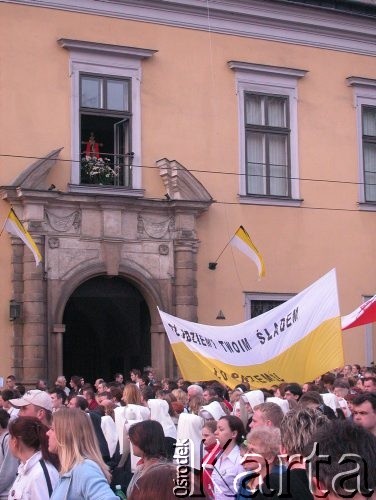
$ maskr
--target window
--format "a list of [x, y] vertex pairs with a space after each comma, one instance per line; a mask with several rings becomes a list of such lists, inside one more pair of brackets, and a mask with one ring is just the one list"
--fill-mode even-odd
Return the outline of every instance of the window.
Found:
[[297, 132], [297, 81], [307, 73], [303, 70], [276, 67], [235, 61], [231, 61], [227, 64], [235, 72], [239, 111], [240, 183], [240, 201], [246, 203], [271, 204], [299, 204], [298, 137]]
[[131, 122], [132, 118], [130, 98], [131, 80], [97, 76], [93, 75], [80, 74], [80, 117], [81, 157], [80, 184], [98, 184], [132, 187], [132, 163], [133, 157], [131, 137]]
[[357, 115], [358, 149], [359, 193], [359, 209], [376, 211], [376, 80], [352, 76], [347, 78], [348, 85], [354, 88], [354, 104]]
[[245, 293], [246, 311], [246, 320], [256, 317], [278, 306], [294, 296], [290, 294], [259, 294]]
[[362, 138], [363, 146], [364, 180], [364, 196], [365, 202], [376, 202], [376, 106], [370, 106], [362, 105]]
[[154, 50], [66, 39], [59, 39], [58, 44], [69, 51], [72, 101], [72, 162], [70, 190], [75, 192], [98, 191], [111, 194], [112, 187], [119, 194], [130, 196], [139, 196], [143, 194], [142, 185], [142, 169], [133, 167], [142, 165], [141, 154], [141, 99], [142, 61], [151, 57], [156, 51]]
[[246, 165], [245, 169], [246, 175], [246, 194], [289, 197], [291, 193], [291, 180], [289, 160], [289, 150], [290, 132], [288, 124], [288, 99], [282, 96], [265, 95], [245, 92], [245, 133]]

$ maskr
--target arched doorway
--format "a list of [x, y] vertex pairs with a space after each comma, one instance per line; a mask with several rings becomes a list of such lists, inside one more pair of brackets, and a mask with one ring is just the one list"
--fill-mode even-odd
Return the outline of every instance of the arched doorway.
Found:
[[124, 278], [118, 277], [98, 276], [88, 280], [82, 284], [72, 293], [65, 307], [63, 321], [66, 327], [63, 346], [63, 371], [68, 377], [75, 374], [83, 376], [86, 381], [93, 383], [96, 378], [102, 377], [107, 381], [113, 380], [114, 373], [121, 372], [128, 379], [130, 368], [142, 368], [151, 363], [150, 320], [149, 310], [145, 300], [136, 287]]

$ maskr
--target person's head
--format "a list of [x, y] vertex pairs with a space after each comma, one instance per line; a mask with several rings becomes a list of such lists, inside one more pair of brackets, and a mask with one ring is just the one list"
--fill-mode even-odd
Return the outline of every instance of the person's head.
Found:
[[307, 382], [302, 385], [302, 392], [303, 394], [310, 391], [314, 391], [319, 392], [319, 387], [313, 382]]
[[115, 382], [120, 383], [118, 384], [123, 384], [124, 378], [122, 373], [115, 373], [114, 378]]
[[2, 430], [7, 429], [10, 417], [9, 413], [5, 410], [4, 409], [0, 409], [0, 430]]
[[277, 427], [264, 426], [260, 426], [251, 430], [248, 434], [246, 439], [247, 441], [247, 451], [243, 459], [243, 466], [245, 470], [254, 470], [260, 467], [261, 469], [277, 462], [281, 444], [281, 436], [280, 431]]
[[189, 400], [193, 397], [195, 396], [199, 396], [202, 397], [203, 393], [203, 389], [200, 385], [196, 384], [191, 384], [187, 389], [188, 398]]
[[39, 379], [36, 384], [36, 389], [43, 390], [41, 391], [46, 391], [48, 389], [48, 385], [46, 380], [44, 379]]
[[50, 458], [48, 452], [48, 442], [46, 434], [49, 429], [38, 418], [29, 416], [22, 416], [15, 419], [10, 422], [8, 428], [10, 436], [9, 445], [11, 453], [23, 462], [25, 462], [29, 457], [29, 451], [41, 451], [44, 459], [47, 460]]
[[[330, 500], [341, 498], [352, 498], [356, 500], [370, 497], [369, 490], [376, 490], [376, 438], [365, 429], [347, 420], [335, 420], [318, 429], [313, 435], [312, 439], [307, 448], [308, 452], [311, 456], [308, 463], [308, 469], [311, 480], [315, 498], [326, 498]], [[330, 456], [330, 460], [325, 458]]]
[[55, 382], [55, 386], [60, 388], [65, 389], [67, 383], [66, 379], [64, 375], [59, 375], [61, 376], [58, 376]]
[[93, 400], [95, 399], [94, 393], [93, 389], [86, 389], [84, 390], [83, 391], [83, 395], [85, 398], [89, 403]]
[[172, 394], [175, 396], [177, 402], [181, 403], [185, 406], [187, 404], [188, 400], [188, 396], [186, 392], [179, 388], [172, 390]]
[[352, 401], [352, 411], [353, 419], [354, 423], [363, 427], [376, 436], [376, 394], [366, 392], [356, 396]]
[[200, 396], [193, 396], [189, 401], [189, 409], [191, 413], [198, 415], [201, 408], [204, 404], [206, 404], [204, 399]]
[[165, 441], [164, 432], [162, 426], [158, 421], [152, 420], [144, 420], [146, 421], [139, 422], [131, 426], [128, 432], [129, 438], [133, 446], [133, 453], [137, 456], [144, 458], [158, 458], [166, 456]]
[[80, 409], [80, 410], [85, 412], [87, 410], [88, 406], [88, 402], [85, 397], [84, 397], [80, 395], [74, 395], [69, 398], [69, 400], [67, 406], [70, 409]]
[[16, 377], [13, 375], [8, 375], [6, 379], [6, 388], [12, 390], [14, 390], [16, 385]]
[[324, 404], [322, 396], [317, 392], [315, 391], [308, 391], [304, 393], [303, 393], [300, 399], [298, 404], [300, 409], [301, 408], [317, 409]]
[[49, 391], [52, 403], [53, 411], [55, 411], [59, 409], [64, 406], [67, 398], [66, 394], [64, 390], [59, 388], [56, 388]]
[[321, 377], [321, 381], [323, 386], [328, 392], [332, 392], [333, 385], [336, 378], [335, 374], [330, 372], [328, 372]]
[[215, 435], [221, 448], [225, 449], [231, 442], [234, 445], [238, 445], [242, 442], [244, 438], [245, 432], [244, 426], [242, 422], [238, 417], [231, 415], [227, 415], [219, 419], [217, 423], [217, 428], [215, 432]]
[[132, 382], [135, 383], [137, 382], [140, 377], [141, 379], [141, 371], [139, 369], [133, 368], [130, 372], [130, 377]]
[[342, 372], [344, 378], [346, 378], [352, 375], [352, 365], [347, 364], [347, 365], [344, 366]]
[[205, 402], [204, 404], [208, 404], [209, 402], [217, 397], [217, 394], [214, 388], [209, 386], [204, 389], [203, 392], [202, 396]]
[[329, 421], [327, 417], [320, 412], [312, 409], [307, 408], [294, 411], [290, 411], [284, 416], [280, 426], [281, 434], [282, 448], [288, 456], [295, 455], [299, 455], [304, 456], [307, 444], [311, 441], [313, 433], [321, 426], [327, 425]]
[[0, 401], [3, 408], [7, 409], [11, 408], [12, 404], [11, 406], [10, 400], [18, 398], [19, 396], [15, 390], [5, 389], [3, 389], [0, 394]]
[[70, 384], [71, 388], [75, 391], [78, 391], [81, 387], [82, 383], [81, 381], [81, 377], [77, 375], [73, 375], [70, 380]]
[[366, 377], [364, 378], [363, 389], [365, 392], [376, 393], [376, 376], [372, 376], [374, 377]]
[[351, 372], [352, 376], [359, 376], [361, 371], [361, 368], [359, 364], [353, 364], [352, 367]]
[[95, 380], [94, 386], [98, 393], [98, 385], [101, 384], [105, 383], [104, 379], [103, 378], [99, 378]]
[[283, 411], [279, 405], [275, 403], [271, 402], [266, 402], [255, 406], [251, 424], [250, 423], [250, 428], [253, 429], [258, 426], [265, 426], [280, 427], [283, 416]]
[[19, 409], [19, 417], [29, 416], [38, 418], [45, 425], [49, 426], [52, 414], [52, 403], [50, 395], [46, 392], [35, 389], [27, 391], [21, 398], [10, 400], [11, 405]]
[[215, 420], [207, 420], [204, 426], [201, 431], [202, 440], [204, 445], [204, 448], [208, 450], [212, 448], [216, 443], [216, 438], [215, 433], [217, 429], [217, 421]]
[[163, 492], [163, 500], [176, 500], [176, 499], [181, 491], [183, 497], [186, 490], [186, 486], [181, 486], [177, 485], [176, 480], [177, 475], [176, 466], [170, 463], [165, 463], [161, 462], [149, 467], [145, 473], [137, 480], [128, 499], [129, 500], [140, 500], [157, 498], [161, 498], [161, 492]]
[[293, 399], [294, 398], [297, 402], [302, 394], [302, 386], [296, 383], [289, 383], [285, 388], [284, 394], [284, 398], [288, 400]]
[[53, 414], [52, 427], [47, 433], [48, 439], [48, 448], [51, 453], [57, 453], [60, 461], [60, 473], [64, 474], [71, 470], [74, 465], [81, 462], [86, 459], [90, 459], [97, 463], [108, 480], [110, 479], [108, 469], [102, 458], [99, 447], [91, 420], [87, 414], [78, 409], [73, 408], [71, 409], [63, 408]]
[[125, 404], [136, 404], [140, 405], [141, 403], [141, 397], [139, 388], [133, 383], [130, 383], [126, 384], [123, 391], [123, 395], [122, 399]]
[[350, 386], [348, 381], [344, 378], [339, 378], [334, 381], [333, 388], [333, 392], [336, 396], [341, 398], [345, 398], [346, 397], [350, 390]]

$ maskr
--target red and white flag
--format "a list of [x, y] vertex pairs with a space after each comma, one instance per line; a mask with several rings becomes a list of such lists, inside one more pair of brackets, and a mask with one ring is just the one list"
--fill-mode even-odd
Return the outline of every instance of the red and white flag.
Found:
[[376, 321], [376, 294], [372, 298], [365, 302], [350, 314], [345, 316], [341, 317], [341, 324], [342, 330], [344, 330], [355, 327], [371, 323]]

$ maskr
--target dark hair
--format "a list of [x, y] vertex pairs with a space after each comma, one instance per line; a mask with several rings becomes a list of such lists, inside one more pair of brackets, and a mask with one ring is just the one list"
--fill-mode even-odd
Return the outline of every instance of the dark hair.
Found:
[[122, 398], [122, 394], [123, 392], [121, 388], [120, 387], [112, 386], [109, 388], [110, 398], [116, 399], [117, 402], [120, 403]]
[[[313, 435], [311, 441], [307, 447], [306, 456], [311, 453], [312, 448], [316, 445], [315, 452], [310, 460], [318, 481], [323, 489], [333, 491], [333, 485], [335, 495], [341, 497], [348, 497], [349, 491], [356, 491], [368, 497], [370, 490], [374, 490], [376, 486], [376, 437], [362, 427], [348, 420], [333, 420], [327, 425], [318, 429]], [[322, 460], [322, 456], [329, 456], [331, 460]], [[355, 465], [358, 473], [354, 474]], [[346, 460], [342, 459], [347, 456]]]
[[9, 401], [10, 399], [14, 399], [18, 397], [17, 392], [13, 390], [9, 389], [5, 389], [1, 391], [1, 396], [4, 401]]
[[10, 417], [9, 413], [5, 410], [4, 409], [0, 409], [0, 426], [2, 429], [6, 429], [8, 425]]
[[48, 451], [48, 438], [46, 434], [49, 429], [36, 417], [22, 416], [11, 421], [8, 428], [11, 437], [15, 437], [21, 441], [26, 446], [34, 450], [40, 450], [42, 454], [43, 459], [49, 461], [55, 465], [57, 460], [56, 455], [51, 455]]
[[302, 386], [297, 383], [289, 383], [285, 388], [285, 393], [288, 391], [292, 393], [293, 395], [298, 396], [300, 397], [302, 394]]
[[245, 434], [245, 430], [244, 425], [241, 419], [235, 416], [231, 415], [227, 415], [222, 417], [217, 421], [223, 420], [227, 420], [229, 427], [232, 432], [236, 431], [237, 433], [235, 440], [237, 444], [241, 444], [241, 443], [244, 439]]
[[48, 390], [49, 394], [56, 394], [57, 398], [62, 400], [62, 402], [64, 405], [67, 399], [67, 395], [64, 390], [58, 387]]
[[77, 375], [73, 375], [70, 380], [72, 381], [74, 385], [76, 385], [79, 389], [82, 385], [81, 380], [82, 377]]
[[130, 371], [130, 373], [132, 373], [138, 377], [140, 378], [141, 376], [141, 372], [140, 370], [136, 368], [132, 368]]
[[136, 445], [144, 454], [148, 458], [157, 458], [166, 456], [165, 441], [164, 431], [162, 426], [158, 421], [150, 420], [139, 422], [131, 426], [128, 433], [130, 441]]
[[22, 384], [17, 384], [16, 387], [17, 390], [21, 397], [22, 396], [24, 395], [26, 391], [26, 387]]
[[374, 393], [368, 392], [370, 393], [363, 393], [358, 395], [353, 398], [352, 402], [353, 406], [358, 406], [368, 401], [370, 402], [374, 411], [376, 411], [376, 394]]
[[336, 388], [350, 389], [350, 385], [347, 379], [341, 378], [339, 378], [334, 381], [333, 387]]
[[150, 399], [154, 399], [155, 397], [155, 391], [153, 387], [154, 386], [146, 385], [140, 389], [142, 397], [142, 398], [144, 401], [148, 401]]
[[311, 402], [321, 405], [323, 404], [323, 399], [321, 395], [318, 392], [314, 391], [308, 391], [304, 393], [303, 393], [299, 400], [299, 406], [304, 406], [305, 404], [306, 403]]

